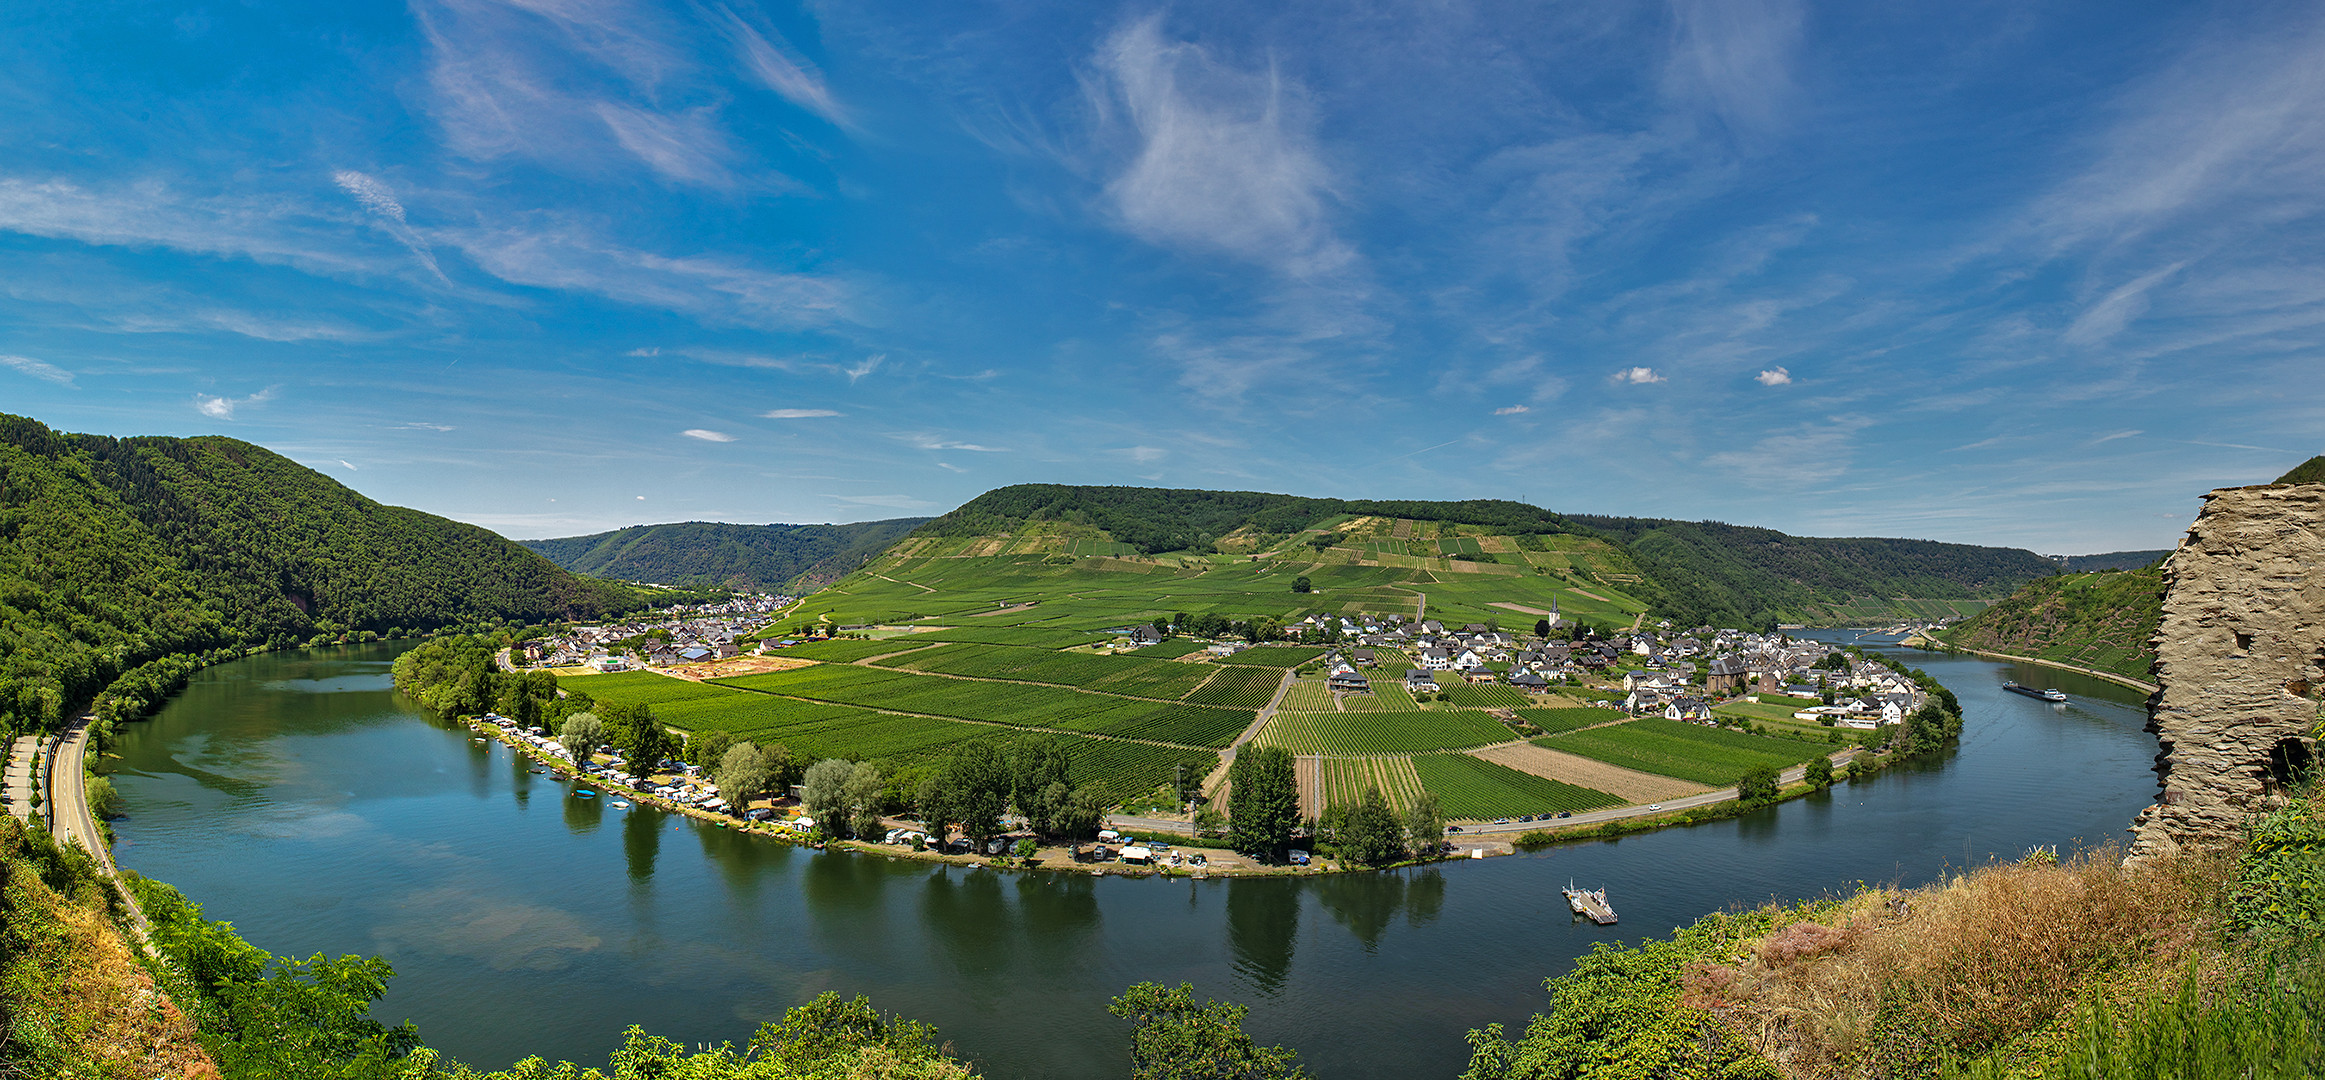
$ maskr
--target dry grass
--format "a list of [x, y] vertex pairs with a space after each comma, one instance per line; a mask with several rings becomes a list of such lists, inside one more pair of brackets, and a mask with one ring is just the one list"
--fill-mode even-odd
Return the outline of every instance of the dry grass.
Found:
[[2085, 991], [2137, 971], [2169, 969], [2215, 940], [2200, 898], [2213, 894], [2233, 869], [2223, 860], [2191, 858], [2165, 865], [2122, 868], [2111, 850], [2059, 864], [2038, 860], [1992, 866], [1920, 890], [1866, 892], [1820, 911], [1820, 920], [1785, 924], [1725, 965], [1701, 965], [1687, 973], [1687, 1003], [1719, 1015], [1790, 1076], [1802, 1078], [1875, 1078], [1926, 1075], [1942, 1057], [1974, 1057], [2046, 1028]]
[[[6, 866], [5, 914], [16, 949], [0, 975], [0, 1011], [9, 1017], [12, 1035], [31, 1044], [0, 1047], [0, 1060], [33, 1070], [26, 1075], [214, 1079], [220, 1074], [200, 1043], [193, 1023], [159, 990], [105, 914], [103, 903], [95, 894], [70, 899], [57, 894], [22, 862]], [[10, 1073], [11, 1064], [0, 1064], [0, 1073]]]

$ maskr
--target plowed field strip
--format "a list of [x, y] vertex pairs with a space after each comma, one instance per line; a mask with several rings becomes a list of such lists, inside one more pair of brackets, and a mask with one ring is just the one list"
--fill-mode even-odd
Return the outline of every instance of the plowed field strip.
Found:
[[1533, 775], [1604, 792], [1637, 803], [1659, 801], [1710, 790], [1704, 786], [1607, 764], [1586, 758], [1520, 742], [1473, 751], [1471, 756]]

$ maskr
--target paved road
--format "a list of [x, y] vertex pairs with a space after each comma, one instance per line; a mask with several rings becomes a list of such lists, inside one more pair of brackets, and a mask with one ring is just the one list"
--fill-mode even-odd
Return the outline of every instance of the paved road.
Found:
[[[91, 854], [109, 881], [115, 876], [115, 865], [88, 804], [84, 763], [94, 716], [90, 714], [80, 718], [57, 745], [51, 769], [49, 797], [52, 817], [66, 842], [76, 843]], [[126, 905], [139, 940], [150, 954], [153, 950], [150, 926], [133, 896], [114, 882], [114, 887]]]

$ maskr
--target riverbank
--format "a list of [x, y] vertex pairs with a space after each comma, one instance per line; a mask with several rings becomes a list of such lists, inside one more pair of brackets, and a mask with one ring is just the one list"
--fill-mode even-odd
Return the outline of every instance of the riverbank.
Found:
[[1915, 634], [1899, 642], [1899, 646], [1943, 653], [1960, 653], [1991, 659], [2035, 665], [2085, 675], [2151, 694], [2159, 692], [2159, 686], [2117, 674], [2041, 658], [2017, 655], [1967, 647]]

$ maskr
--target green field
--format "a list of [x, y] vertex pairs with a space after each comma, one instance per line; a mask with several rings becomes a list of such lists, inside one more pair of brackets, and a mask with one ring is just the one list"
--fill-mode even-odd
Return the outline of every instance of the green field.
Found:
[[1018, 726], [1035, 727], [1222, 748], [1254, 720], [1254, 711], [1142, 700], [1051, 686], [943, 677], [852, 666], [821, 665], [796, 670], [715, 680], [716, 684], [777, 695]]
[[1043, 626], [1016, 626], [994, 625], [955, 627], [928, 632], [914, 637], [933, 641], [1015, 646], [1048, 649], [1064, 649], [1109, 640], [1109, 634]]
[[1129, 654], [1142, 659], [1169, 660], [1202, 652], [1208, 647], [1207, 643], [1189, 638], [1179, 637], [1142, 647]]
[[1448, 701], [1455, 705], [1474, 708], [1515, 708], [1530, 703], [1528, 695], [1514, 687], [1496, 684], [1469, 684], [1463, 683], [1450, 686], [1445, 691]]
[[1748, 769], [1763, 764], [1781, 769], [1829, 751], [1830, 747], [1793, 740], [1769, 738], [1657, 718], [1645, 718], [1616, 726], [1549, 736], [1534, 740], [1537, 745], [1628, 768], [1714, 786], [1732, 785]]
[[643, 704], [655, 706], [684, 700], [721, 697], [724, 693], [719, 688], [652, 672], [639, 671], [608, 674], [558, 677], [560, 689], [587, 694], [594, 699], [626, 704]]
[[1619, 710], [1590, 707], [1575, 708], [1523, 708], [1514, 710], [1517, 715], [1538, 727], [1547, 735], [1626, 720], [1629, 715]]
[[1199, 782], [1217, 767], [1219, 756], [1215, 751], [1197, 751], [1101, 739], [1073, 739], [1063, 744], [1071, 763], [1071, 774], [1077, 782], [1096, 782], [1104, 785], [1118, 800], [1149, 791], [1176, 780], [1178, 767], [1184, 766], [1186, 779], [1191, 783]]
[[1205, 681], [1211, 671], [1195, 664], [992, 645], [956, 644], [879, 662], [877, 666], [980, 678], [1038, 682], [1108, 693], [1176, 701]]
[[1421, 712], [1277, 712], [1253, 741], [1260, 745], [1281, 746], [1298, 754], [1398, 754], [1447, 749], [1462, 749], [1512, 741], [1517, 737], [1508, 727], [1481, 712], [1462, 710], [1441, 710]]
[[1208, 681], [1184, 697], [1187, 702], [1253, 709], [1264, 707], [1274, 696], [1282, 680], [1282, 672], [1276, 669], [1242, 666], [1214, 668]]
[[1622, 804], [1622, 799], [1602, 792], [1536, 776], [1463, 754], [1428, 754], [1410, 759], [1424, 787], [1437, 796], [1445, 816], [1454, 819], [1489, 819], [1497, 817], [1587, 810]]

